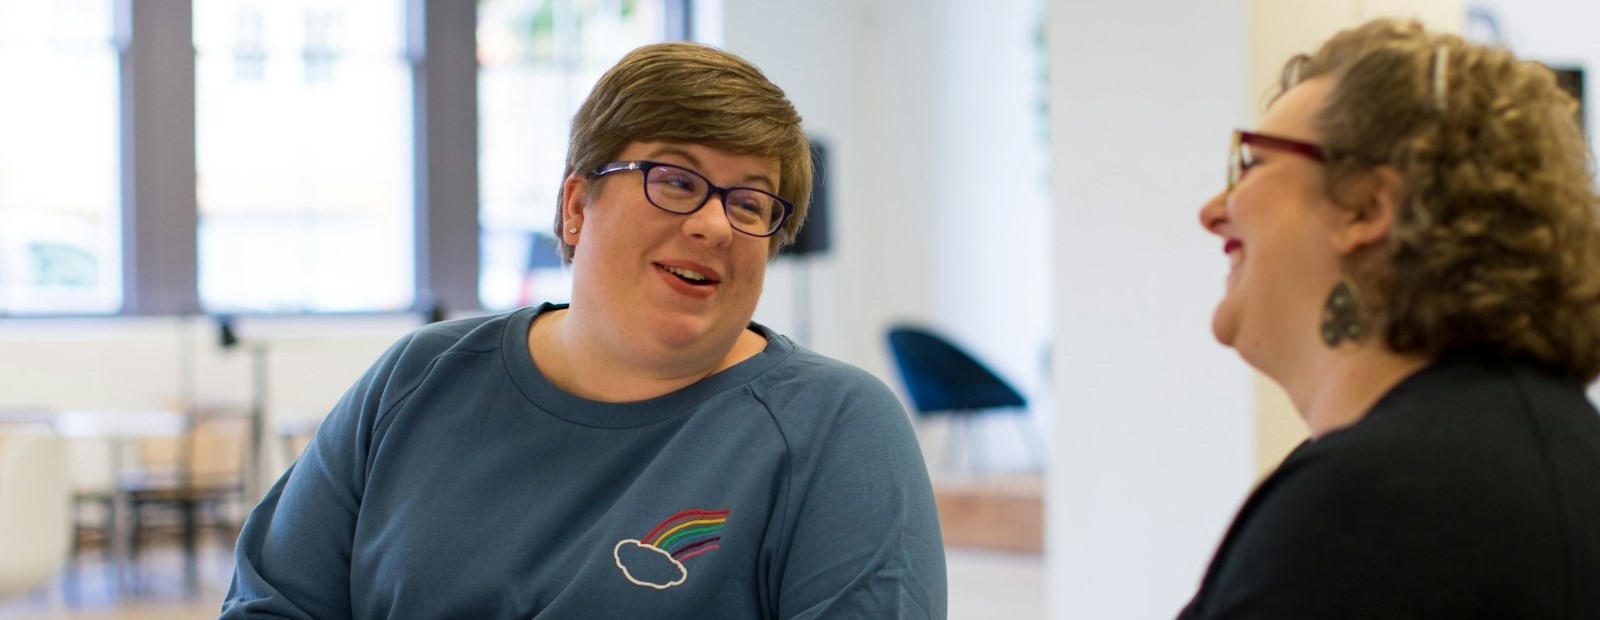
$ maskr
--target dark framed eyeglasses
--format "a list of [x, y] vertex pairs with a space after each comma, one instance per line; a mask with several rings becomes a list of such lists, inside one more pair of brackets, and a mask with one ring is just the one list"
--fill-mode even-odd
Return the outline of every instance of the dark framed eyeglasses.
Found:
[[744, 187], [725, 188], [714, 185], [706, 177], [688, 168], [651, 161], [618, 161], [604, 164], [590, 172], [590, 176], [597, 177], [624, 171], [638, 170], [642, 172], [645, 196], [651, 204], [665, 211], [685, 215], [694, 213], [704, 206], [713, 194], [721, 199], [725, 213], [733, 229], [755, 237], [767, 237], [777, 232], [795, 210], [792, 203], [776, 195], [759, 189]]
[[1244, 176], [1247, 171], [1258, 162], [1254, 150], [1259, 147], [1289, 152], [1303, 156], [1318, 162], [1326, 162], [1330, 156], [1329, 152], [1320, 145], [1281, 137], [1241, 130], [1234, 130], [1228, 162], [1227, 181], [1227, 189], [1231, 192]]

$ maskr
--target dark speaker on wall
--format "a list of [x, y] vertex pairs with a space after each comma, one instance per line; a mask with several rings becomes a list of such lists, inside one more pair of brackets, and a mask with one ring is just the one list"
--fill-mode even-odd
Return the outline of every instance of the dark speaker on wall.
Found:
[[823, 143], [813, 138], [811, 142], [813, 169], [811, 200], [807, 220], [793, 243], [784, 250], [782, 254], [799, 256], [825, 252], [829, 249], [830, 241], [829, 227], [828, 168], [827, 150]]
[[1578, 117], [1580, 128], [1584, 128], [1586, 134], [1586, 106], [1584, 88], [1585, 69], [1578, 67], [1553, 67], [1549, 67], [1555, 75], [1558, 84], [1578, 101]]

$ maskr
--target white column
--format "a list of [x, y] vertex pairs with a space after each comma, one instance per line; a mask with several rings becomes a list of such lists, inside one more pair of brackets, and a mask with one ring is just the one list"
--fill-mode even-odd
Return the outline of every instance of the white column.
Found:
[[1050, 3], [1051, 89], [1056, 256], [1054, 461], [1047, 491], [1047, 602], [1053, 618], [1162, 618], [1174, 616], [1193, 593], [1207, 561], [1248, 487], [1252, 470], [1252, 382], [1245, 364], [1213, 341], [1208, 324], [1228, 267], [1221, 244], [1198, 226], [1198, 206], [1222, 188], [1229, 131], [1246, 120], [1247, 8], [1245, 0], [1129, 2], [1125, 0], [1055, 0]]
[[897, 386], [885, 339], [889, 324], [904, 321], [926, 324], [955, 338], [1039, 403], [1051, 387], [1043, 372], [1051, 321], [1050, 212], [1042, 104], [1041, 55], [1036, 43], [1040, 5], [1020, 0], [981, 5], [959, 0], [822, 0], [800, 3], [772, 0], [725, 0], [722, 38], [727, 48], [752, 60], [786, 90], [806, 120], [808, 131], [830, 145], [831, 250], [798, 269], [782, 260], [772, 268], [757, 319], [782, 330], [793, 329], [800, 308], [808, 309], [812, 347], [863, 367]]

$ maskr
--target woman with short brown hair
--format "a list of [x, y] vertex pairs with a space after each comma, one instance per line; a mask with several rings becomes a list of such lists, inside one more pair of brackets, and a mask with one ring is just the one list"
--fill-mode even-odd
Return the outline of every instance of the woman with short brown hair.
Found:
[[222, 614], [231, 618], [942, 618], [947, 614], [944, 553], [931, 485], [907, 415], [891, 390], [866, 372], [812, 352], [752, 320], [770, 260], [801, 226], [811, 185], [810, 153], [799, 115], [783, 92], [746, 59], [710, 46], [678, 42], [639, 47], [602, 76], [575, 116], [555, 231], [573, 275], [572, 301], [429, 325], [397, 342], [337, 404], [303, 454], [250, 515], [237, 544], [237, 568]]

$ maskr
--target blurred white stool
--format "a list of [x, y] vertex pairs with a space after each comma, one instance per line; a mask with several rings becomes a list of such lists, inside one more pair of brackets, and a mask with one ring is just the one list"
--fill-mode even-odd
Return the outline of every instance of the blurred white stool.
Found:
[[49, 583], [66, 562], [71, 534], [70, 508], [71, 495], [64, 441], [50, 430], [24, 428], [0, 432], [0, 548], [6, 551], [0, 555], [0, 599], [7, 599], [31, 592]]

